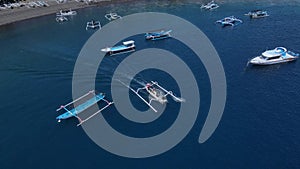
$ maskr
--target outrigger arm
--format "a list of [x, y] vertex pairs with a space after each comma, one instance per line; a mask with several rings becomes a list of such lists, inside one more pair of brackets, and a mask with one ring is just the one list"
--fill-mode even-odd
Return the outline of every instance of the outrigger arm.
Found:
[[151, 104], [151, 99], [150, 102], [147, 102], [138, 92], [141, 90], [146, 89], [146, 87], [140, 88], [139, 88], [136, 90], [135, 90], [121, 81], [119, 82], [128, 88], [133, 92], [146, 104], [155, 112], [157, 112], [157, 111]]
[[173, 99], [174, 101], [179, 102], [185, 102], [185, 99], [181, 98], [175, 96], [172, 91], [168, 91], [164, 88], [157, 83], [159, 82], [151, 81], [152, 85], [156, 85], [158, 87], [166, 93], [164, 96], [170, 95]]
[[[80, 123], [82, 121], [81, 118], [74, 113], [73, 113], [69, 110], [66, 108], [67, 107], [62, 105], [59, 109], [56, 110], [58, 111], [62, 109], [66, 110], [66, 112], [77, 118], [79, 121]], [[61, 122], [61, 119], [59, 119], [58, 122]]]
[[83, 120], [82, 120], [79, 118], [80, 119], [78, 124], [76, 125], [78, 126], [82, 125], [82, 124], [90, 119], [99, 113], [101, 113], [101, 112], [112, 104], [114, 103], [112, 102], [107, 102], [109, 101], [102, 99], [108, 103], [108, 104], [96, 112], [90, 116]]
[[[79, 126], [83, 124], [83, 123], [87, 121], [93, 117], [97, 114], [101, 112], [108, 107], [114, 103], [112, 102], [110, 102], [103, 98], [105, 97], [103, 93], [98, 94], [96, 95], [94, 90], [93, 90], [91, 91], [90, 91], [86, 94], [71, 102], [65, 105], [59, 106], [61, 107], [56, 110], [58, 111], [62, 110], [62, 109], [66, 111], [66, 112], [57, 117], [58, 122], [61, 122], [62, 119], [66, 119], [72, 117], [76, 117], [79, 121], [80, 122], [76, 125]], [[95, 113], [83, 120], [78, 116], [78, 114], [84, 111], [101, 100], [105, 101], [108, 104]], [[80, 105], [79, 105], [71, 110], [67, 109], [67, 105], [68, 106], [72, 104], [89, 95], [89, 94], [93, 94], [94, 96], [93, 98], [88, 100]]]
[[89, 95], [90, 94], [96, 92], [93, 90], [91, 91], [90, 91], [84, 95], [80, 97], [75, 100], [74, 100], [71, 102], [65, 105], [63, 105], [55, 111], [60, 111], [62, 109], [67, 109], [64, 107], [66, 107], [74, 103], [75, 102], [76, 102], [81, 99]]

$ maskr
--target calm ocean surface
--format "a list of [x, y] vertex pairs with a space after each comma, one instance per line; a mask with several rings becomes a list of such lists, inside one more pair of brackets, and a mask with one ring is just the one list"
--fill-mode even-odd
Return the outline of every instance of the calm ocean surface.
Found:
[[[273, 3], [267, 1], [256, 3], [237, 2], [221, 3], [220, 8], [212, 12], [201, 11], [198, 4], [192, 4], [184, 1], [166, 2], [151, 1], [151, 3], [144, 1], [134, 4], [126, 3], [78, 10], [78, 15], [71, 18], [69, 22], [61, 24], [56, 23], [54, 15], [47, 16], [12, 24], [0, 28], [0, 96], [1, 100], [0, 109], [0, 169], [52, 169], [57, 168], [68, 169], [85, 168], [122, 169], [197, 169], [201, 168], [248, 169], [293, 169], [300, 168], [300, 84], [300, 62], [263, 67], [245, 67], [248, 59], [263, 52], [266, 48], [270, 49], [279, 46], [284, 46], [293, 51], [300, 53], [300, 1]], [[174, 40], [170, 39], [153, 43], [148, 43], [143, 39], [134, 39], [140, 48], [159, 47], [169, 50], [176, 48], [174, 52], [186, 61], [191, 67], [193, 72], [201, 74], [197, 81], [200, 87], [201, 103], [198, 118], [195, 125], [183, 141], [169, 151], [158, 156], [142, 159], [131, 159], [114, 155], [97, 146], [85, 133], [80, 127], [76, 127], [77, 122], [74, 118], [58, 125], [55, 118], [58, 114], [55, 110], [60, 105], [69, 101], [72, 97], [71, 87], [72, 73], [79, 51], [94, 31], [85, 31], [85, 23], [93, 18], [101, 21], [102, 25], [108, 23], [104, 17], [105, 12], [116, 12], [124, 16], [130, 14], [149, 11], [164, 12], [177, 15], [189, 21], [200, 28], [209, 38], [218, 52], [225, 70], [227, 81], [227, 101], [223, 117], [217, 129], [210, 139], [203, 144], [198, 144], [198, 137], [208, 112], [210, 100], [210, 86], [208, 76], [202, 63], [193, 59], [184, 47], [179, 48]], [[167, 129], [176, 118], [176, 114], [165, 114], [152, 123], [145, 125], [131, 123], [122, 118], [113, 106], [104, 117], [117, 130], [128, 135], [140, 137], [146, 137], [155, 135]], [[110, 80], [113, 70], [126, 56], [122, 55], [104, 59], [101, 67], [106, 73], [98, 73], [97, 78], [104, 77], [102, 81], [96, 80], [98, 89], [108, 94], [110, 100], [109, 88]], [[231, 14], [242, 19], [244, 23], [233, 28], [222, 28], [213, 22]], [[242, 14], [257, 8], [267, 9], [271, 17], [255, 20], [251, 20]], [[167, 82], [164, 73], [156, 72], [156, 79], [163, 81], [165, 87], [177, 88], [171, 77]], [[139, 76], [140, 80], [151, 80], [151, 70]], [[132, 102], [141, 103], [136, 97], [132, 96]], [[137, 104], [137, 109], [145, 109], [144, 105]]]

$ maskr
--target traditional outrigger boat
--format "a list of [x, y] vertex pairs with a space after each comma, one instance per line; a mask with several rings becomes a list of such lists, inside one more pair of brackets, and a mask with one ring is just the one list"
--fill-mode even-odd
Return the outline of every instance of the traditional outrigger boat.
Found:
[[57, 16], [56, 19], [57, 22], [64, 22], [69, 20], [65, 17], [63, 16]]
[[220, 6], [213, 1], [210, 2], [205, 5], [202, 5], [200, 8], [202, 9], [211, 10], [215, 9], [219, 7]]
[[135, 45], [133, 40], [131, 40], [123, 42], [123, 44], [118, 46], [112, 47], [108, 47], [101, 49], [102, 52], [106, 52], [106, 54], [111, 55], [123, 53], [131, 52], [135, 50]]
[[[96, 115], [101, 112], [108, 107], [114, 103], [109, 101], [105, 99], [104, 100], [105, 96], [103, 93], [98, 94], [93, 90], [73, 101], [65, 105], [59, 106], [61, 107], [56, 110], [57, 112], [63, 110], [66, 112], [56, 117], [59, 123], [62, 120], [67, 119], [72, 117], [76, 117], [79, 121], [80, 122], [76, 125], [79, 126], [90, 119]], [[101, 109], [85, 119], [82, 119], [77, 115], [83, 112], [92, 106], [99, 102], [99, 101], [103, 101], [107, 103], [107, 105], [101, 108]], [[73, 103], [77, 102], [91, 95], [92, 95], [92, 97], [83, 103], [71, 109], [68, 109], [69, 106], [73, 105]]]
[[255, 10], [251, 11], [244, 15], [250, 16], [249, 17], [254, 19], [257, 18], [261, 18], [269, 16], [267, 12], [268, 11], [258, 10]]
[[[172, 91], [168, 91], [164, 88], [157, 83], [159, 82], [152, 81], [149, 83], [148, 83], [143, 87], [136, 89], [136, 90], [127, 85], [121, 81], [120, 81], [122, 84], [128, 88], [134, 93], [146, 104], [155, 112], [157, 112], [157, 111], [151, 104], [152, 101], [156, 101], [162, 104], [164, 104], [168, 102], [167, 97], [169, 95], [172, 97], [174, 101], [179, 102], [185, 102], [185, 99], [181, 98], [175, 96]], [[142, 97], [139, 93], [142, 90], [146, 90], [149, 95], [149, 101], [148, 101]]]
[[77, 12], [70, 9], [68, 10], [61, 10], [57, 13], [55, 14], [58, 16], [72, 16], [77, 14]]
[[258, 56], [250, 60], [247, 64], [247, 65], [250, 63], [254, 65], [270, 65], [280, 63], [295, 61], [299, 56], [300, 55], [290, 51], [283, 47], [276, 47], [275, 49], [271, 50], [267, 50], [260, 55], [262, 56]]
[[146, 40], [158, 40], [167, 38], [171, 37], [170, 32], [172, 32], [172, 30], [164, 31], [166, 30], [159, 30], [155, 31], [147, 32], [145, 35]]
[[234, 26], [240, 23], [243, 23], [242, 20], [238, 19], [237, 18], [233, 16], [228, 16], [230, 17], [226, 17], [220, 20], [216, 21], [216, 23], [218, 23], [222, 25], [223, 27], [228, 26]]
[[96, 21], [92, 20], [93, 21], [87, 22], [86, 29], [86, 30], [91, 29], [101, 29], [101, 25], [100, 21]]
[[116, 13], [109, 13], [105, 15], [105, 18], [109, 20], [109, 21], [118, 19], [123, 18], [121, 16]]

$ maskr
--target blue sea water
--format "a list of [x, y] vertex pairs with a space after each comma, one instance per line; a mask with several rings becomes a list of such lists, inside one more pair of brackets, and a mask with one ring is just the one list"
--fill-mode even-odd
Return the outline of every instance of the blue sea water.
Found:
[[[0, 88], [1, 97], [0, 112], [0, 169], [39, 168], [45, 169], [62, 168], [124, 168], [128, 169], [145, 168], [165, 169], [170, 168], [186, 169], [213, 168], [239, 168], [243, 169], [264, 168], [300, 168], [300, 139], [299, 130], [300, 90], [299, 86], [300, 76], [300, 65], [299, 61], [291, 63], [264, 67], [245, 67], [248, 59], [259, 54], [267, 48], [271, 49], [277, 46], [284, 46], [296, 52], [300, 53], [300, 2], [294, 1], [274, 2], [270, 1], [246, 2], [222, 2], [216, 11], [209, 12], [200, 10], [200, 4], [189, 3], [185, 1], [141, 1], [137, 3], [125, 3], [89, 8], [78, 10], [78, 15], [71, 18], [69, 22], [57, 24], [53, 15], [24, 21], [5, 26], [0, 28], [0, 75], [1, 79]], [[217, 129], [210, 139], [202, 144], [198, 144], [198, 137], [208, 112], [210, 104], [210, 88], [209, 79], [202, 63], [186, 52], [186, 47], [182, 46], [175, 48], [179, 44], [171, 39], [149, 43], [138, 37], [134, 37], [140, 48], [155, 47], [159, 46], [164, 49], [173, 50], [189, 64], [193, 72], [201, 74], [197, 79], [201, 96], [201, 102], [198, 118], [195, 125], [185, 139], [172, 149], [158, 156], [140, 159], [133, 159], [121, 157], [110, 153], [97, 146], [84, 132], [81, 127], [76, 127], [76, 119], [67, 120], [59, 125], [54, 118], [59, 114], [54, 111], [62, 104], [68, 102], [72, 97], [72, 74], [77, 57], [82, 47], [94, 31], [85, 31], [85, 23], [92, 18], [100, 20], [103, 25], [109, 22], [103, 17], [105, 13], [115, 11], [124, 16], [132, 13], [153, 11], [170, 13], [181, 17], [189, 21], [201, 29], [211, 41], [217, 50], [224, 67], [227, 83], [227, 100], [225, 110], [221, 121]], [[148, 124], [137, 124], [122, 118], [115, 108], [111, 107], [108, 114], [104, 114], [106, 119], [116, 130], [128, 135], [138, 137], [146, 137], [155, 135], [167, 129], [176, 118], [176, 114], [169, 114], [165, 113], [157, 120]], [[107, 94], [109, 99], [110, 79], [115, 67], [127, 56], [121, 55], [104, 59], [101, 68], [104, 72], [99, 71], [97, 75], [97, 82], [96, 87]], [[164, 85], [176, 90], [175, 81], [167, 74], [154, 69], [140, 73], [136, 78], [143, 81], [151, 80], [153, 72], [158, 80], [164, 81]], [[242, 19], [244, 23], [233, 28], [222, 28], [213, 22], [231, 14]], [[255, 20], [251, 20], [242, 14], [257, 8], [267, 9], [271, 17]], [[145, 106], [141, 104], [135, 104], [139, 110], [145, 110]], [[132, 95], [131, 100], [135, 103], [141, 101]], [[179, 109], [174, 104], [171, 109]]]

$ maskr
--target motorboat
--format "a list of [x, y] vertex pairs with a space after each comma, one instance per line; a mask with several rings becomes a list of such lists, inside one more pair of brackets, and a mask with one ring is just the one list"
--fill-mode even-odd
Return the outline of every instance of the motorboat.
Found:
[[101, 25], [100, 21], [96, 21], [92, 20], [93, 21], [87, 22], [86, 29], [86, 30], [91, 29], [101, 29]]
[[57, 16], [56, 19], [57, 22], [64, 22], [69, 20], [64, 16]]
[[105, 52], [109, 55], [111, 55], [123, 53], [131, 52], [135, 50], [135, 44], [133, 43], [136, 43], [132, 40], [127, 41], [123, 42], [123, 44], [118, 46], [111, 47], [107, 47], [100, 50], [103, 52]]
[[105, 18], [109, 20], [109, 21], [118, 19], [123, 18], [121, 16], [116, 13], [109, 13], [105, 15]]
[[57, 13], [57, 16], [72, 16], [77, 14], [77, 12], [70, 9], [68, 10], [59, 10], [61, 11]]
[[149, 94], [149, 99], [155, 100], [162, 104], [164, 104], [168, 102], [167, 98], [166, 97], [166, 93], [165, 93], [161, 90], [158, 88], [154, 87], [151, 83], [147, 83], [145, 89]]
[[202, 5], [200, 8], [202, 9], [211, 10], [215, 9], [219, 7], [220, 6], [213, 1], [210, 2], [205, 5]]
[[[168, 102], [167, 97], [168, 96], [170, 96], [174, 101], [179, 102], [185, 102], [185, 99], [180, 97], [175, 96], [172, 91], [169, 91], [163, 87], [158, 84], [158, 82], [152, 81], [146, 84], [142, 87], [135, 89], [134, 89], [128, 85], [121, 81], [119, 82], [128, 88], [135, 94], [147, 105], [155, 112], [159, 112], [151, 105], [152, 101], [156, 101], [160, 103], [161, 104], [165, 104]], [[144, 90], [146, 90], [147, 94], [148, 92], [149, 101], [146, 100], [139, 92]]]
[[158, 40], [168, 38], [171, 36], [170, 33], [171, 32], [173, 31], [171, 30], [166, 31], [164, 30], [157, 30], [159, 31], [155, 31], [147, 32], [145, 35], [146, 40]]
[[223, 26], [234, 26], [240, 23], [243, 23], [242, 20], [239, 19], [233, 16], [228, 16], [230, 17], [226, 17], [220, 20], [216, 21], [216, 23], [218, 23], [222, 25]]
[[255, 10], [251, 11], [248, 13], [244, 15], [250, 16], [250, 18], [261, 18], [269, 16], [267, 12], [268, 11], [258, 10]]
[[254, 65], [270, 65], [280, 63], [288, 62], [296, 60], [299, 56], [300, 55], [290, 51], [283, 47], [276, 47], [276, 48], [271, 50], [267, 50], [260, 55], [250, 60], [249, 63], [253, 64]]

